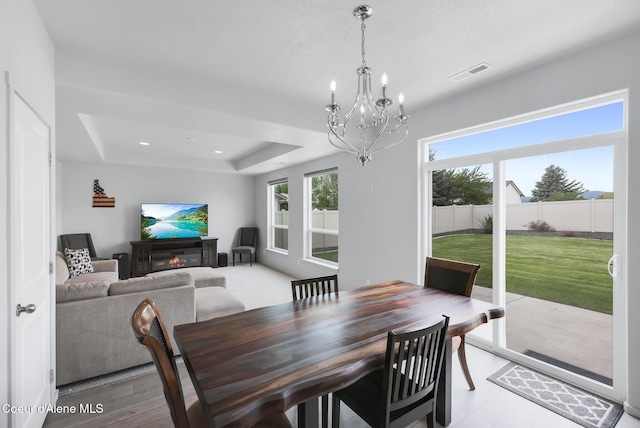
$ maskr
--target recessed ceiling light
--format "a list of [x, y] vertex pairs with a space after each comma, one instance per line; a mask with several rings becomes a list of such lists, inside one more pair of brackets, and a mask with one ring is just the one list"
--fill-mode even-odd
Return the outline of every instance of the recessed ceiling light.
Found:
[[139, 142], [140, 145], [144, 146], [148, 146], [151, 144], [147, 142]]
[[220, 150], [215, 150], [214, 153], [218, 154], [222, 154], [224, 152]]

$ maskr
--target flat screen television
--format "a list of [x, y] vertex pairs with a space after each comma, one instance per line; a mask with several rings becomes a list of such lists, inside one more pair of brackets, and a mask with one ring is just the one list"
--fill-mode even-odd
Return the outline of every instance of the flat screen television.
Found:
[[141, 239], [145, 240], [150, 239], [163, 239], [208, 237], [208, 204], [182, 204], [160, 203], [141, 203]]

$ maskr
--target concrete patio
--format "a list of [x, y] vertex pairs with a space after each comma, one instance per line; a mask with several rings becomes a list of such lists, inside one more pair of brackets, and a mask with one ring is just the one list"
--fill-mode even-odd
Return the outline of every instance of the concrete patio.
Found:
[[[613, 355], [613, 317], [610, 315], [544, 300], [507, 292], [506, 322], [507, 330], [507, 348], [559, 366], [605, 383], [609, 383], [612, 377]], [[491, 301], [492, 289], [475, 285], [472, 297], [485, 301]]]

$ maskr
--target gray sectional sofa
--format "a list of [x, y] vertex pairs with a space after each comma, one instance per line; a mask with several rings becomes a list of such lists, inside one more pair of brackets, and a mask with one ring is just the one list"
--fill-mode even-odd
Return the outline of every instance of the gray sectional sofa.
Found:
[[147, 363], [152, 361], [149, 352], [134, 339], [130, 331], [130, 319], [135, 308], [145, 298], [152, 298], [161, 311], [169, 331], [173, 331], [174, 325], [204, 320], [245, 310], [243, 303], [225, 289], [224, 277], [210, 268], [198, 268], [189, 273], [190, 268], [119, 281], [117, 260], [92, 261], [94, 272], [71, 278], [63, 255], [59, 251], [56, 256], [56, 358], [57, 362], [56, 385], [62, 385]]

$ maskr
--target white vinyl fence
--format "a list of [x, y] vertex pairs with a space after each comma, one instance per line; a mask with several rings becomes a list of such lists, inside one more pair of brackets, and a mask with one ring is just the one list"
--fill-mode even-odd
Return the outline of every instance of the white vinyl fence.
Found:
[[[541, 202], [510, 204], [506, 206], [506, 230], [528, 230], [527, 225], [531, 222], [539, 220], [544, 221], [558, 231], [589, 232], [613, 232], [613, 199], [591, 199], [587, 200], [549, 202]], [[449, 206], [433, 207], [433, 233], [437, 234], [470, 229], [482, 229], [482, 219], [492, 214], [492, 205], [455, 205]]]
[[[311, 227], [315, 230], [322, 230], [330, 233], [314, 232], [312, 248], [317, 249], [326, 249], [337, 248], [338, 244], [338, 238], [337, 234], [339, 223], [339, 210], [328, 210], [313, 210], [311, 214]], [[289, 225], [289, 214], [287, 210], [274, 211], [274, 224], [279, 225]], [[332, 233], [334, 231], [337, 233]]]

